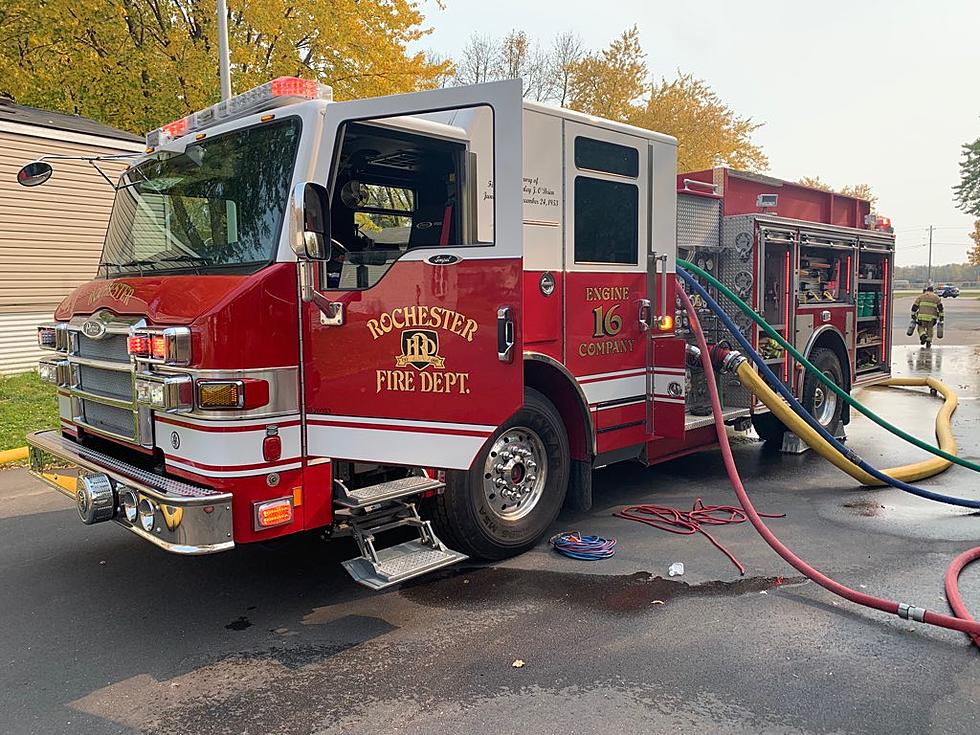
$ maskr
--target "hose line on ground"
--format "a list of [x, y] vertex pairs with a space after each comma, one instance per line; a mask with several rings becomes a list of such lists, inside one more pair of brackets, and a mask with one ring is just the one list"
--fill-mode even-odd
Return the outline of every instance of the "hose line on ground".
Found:
[[677, 264], [701, 277], [720, 292], [758, 325], [761, 329], [839, 397], [851, 406], [886, 430], [928, 452], [969, 469], [980, 472], [980, 465], [927, 443], [897, 427], [879, 416], [852, 397], [849, 393], [838, 386], [827, 376], [810, 362], [775, 330], [754, 310], [720, 281], [696, 265], [678, 257]]
[[[760, 375], [755, 372], [750, 362], [744, 361], [735, 369], [740, 382], [762, 401], [781, 422], [816, 452], [862, 484], [870, 486], [882, 486], [882, 482], [845, 457], [795, 413], [790, 407], [768, 388]], [[943, 449], [955, 453], [957, 446], [951, 430], [950, 419], [958, 403], [957, 395], [944, 384], [934, 378], [898, 378], [887, 381], [883, 385], [902, 386], [925, 386], [943, 395], [945, 401], [936, 418], [936, 434]], [[931, 457], [923, 461], [898, 467], [882, 469], [883, 474], [907, 483], [931, 477], [944, 471], [951, 466], [950, 462], [938, 457]]]
[[[805, 562], [780, 541], [768, 528], [756, 510], [741, 481], [727, 435], [714, 371], [706, 363], [705, 374], [712, 408], [715, 429], [722, 453], [726, 470], [740, 504], [754, 527], [775, 552], [797, 570], [821, 586], [844, 599], [907, 619], [926, 623], [966, 633], [980, 646], [980, 624], [973, 620], [963, 607], [962, 613], [954, 608], [960, 618], [933, 612], [910, 604], [891, 601], [852, 589], [830, 578]], [[956, 577], [966, 564], [980, 556], [980, 546], [958, 556], [947, 572], [947, 596], [951, 600], [960, 598], [956, 588]], [[679, 295], [686, 310], [703, 359], [708, 360], [709, 350], [697, 314], [684, 290], [679, 288]], [[952, 575], [953, 594], [949, 592], [949, 582]], [[953, 568], [959, 560], [963, 560], [958, 568]]]
[[869, 475], [880, 482], [920, 497], [957, 506], [980, 509], [980, 500], [955, 497], [934, 492], [886, 475], [855, 454], [834, 437], [810, 415], [793, 394], [778, 378], [751, 345], [732, 319], [708, 293], [705, 288], [681, 267], [677, 267], [677, 273], [704, 301], [731, 333], [733, 337], [744, 351], [745, 355], [755, 363], [772, 388], [792, 407], [793, 411], [838, 452]]

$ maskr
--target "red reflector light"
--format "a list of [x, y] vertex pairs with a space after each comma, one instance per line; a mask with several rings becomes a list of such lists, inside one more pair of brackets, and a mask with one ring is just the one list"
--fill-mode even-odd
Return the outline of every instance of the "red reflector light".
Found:
[[167, 343], [166, 338], [162, 335], [154, 335], [150, 337], [150, 348], [149, 353], [152, 358], [162, 360], [167, 357]]
[[280, 459], [282, 451], [282, 444], [280, 436], [277, 434], [266, 436], [263, 441], [263, 456], [266, 462], [270, 462], [275, 461]]
[[127, 338], [127, 350], [130, 355], [144, 356], [149, 354], [150, 348], [150, 338], [146, 335], [134, 335]]
[[293, 517], [292, 497], [287, 497], [270, 501], [266, 501], [255, 505], [255, 525], [257, 529], [266, 528], [287, 524], [291, 522]]
[[319, 84], [315, 81], [293, 77], [283, 76], [272, 80], [270, 84], [271, 96], [297, 96], [315, 99], [319, 94]]
[[189, 120], [185, 117], [164, 125], [160, 128], [165, 132], [173, 139], [180, 137], [188, 132], [189, 124]]

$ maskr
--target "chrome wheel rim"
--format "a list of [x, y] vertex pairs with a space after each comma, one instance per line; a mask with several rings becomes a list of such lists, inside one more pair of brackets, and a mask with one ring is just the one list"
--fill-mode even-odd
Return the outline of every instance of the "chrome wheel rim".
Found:
[[526, 517], [537, 505], [542, 497], [547, 480], [547, 456], [543, 442], [534, 430], [524, 427], [510, 427], [495, 440], [488, 453], [484, 468], [483, 488], [487, 505], [494, 515], [504, 520], [513, 521]]
[[[813, 408], [813, 415], [820, 424], [825, 427], [829, 425], [833, 420], [835, 414], [838, 399], [837, 395], [822, 383], [816, 386], [814, 393]], [[826, 372], [823, 374], [833, 381], [833, 376]]]

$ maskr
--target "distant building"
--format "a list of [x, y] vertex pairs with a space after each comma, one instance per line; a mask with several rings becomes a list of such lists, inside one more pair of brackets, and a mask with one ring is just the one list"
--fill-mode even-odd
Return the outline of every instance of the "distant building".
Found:
[[[17, 171], [26, 163], [45, 155], [101, 155], [144, 150], [142, 138], [85, 118], [22, 106], [0, 97], [0, 374], [20, 372], [34, 367], [40, 355], [36, 342], [35, 325], [50, 319], [55, 306], [76, 286], [92, 278], [95, 272], [106, 231], [114, 191], [91, 165], [82, 161], [51, 161], [55, 172], [45, 185], [33, 188], [21, 187], [16, 181]], [[105, 166], [111, 179], [121, 171], [121, 164]]]

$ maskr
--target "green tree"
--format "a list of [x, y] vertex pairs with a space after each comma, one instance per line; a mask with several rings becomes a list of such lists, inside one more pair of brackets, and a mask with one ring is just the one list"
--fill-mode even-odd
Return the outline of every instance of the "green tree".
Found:
[[974, 244], [968, 253], [968, 260], [971, 265], [980, 267], [980, 219], [977, 219], [974, 223], [974, 229], [969, 235]]
[[624, 121], [630, 118], [640, 99], [648, 90], [647, 69], [637, 27], [633, 26], [600, 52], [590, 52], [570, 65], [571, 76], [569, 106], [573, 109], [611, 119]]
[[842, 195], [856, 198], [868, 201], [870, 203], [872, 212], [876, 210], [878, 198], [870, 185], [864, 183], [845, 186], [839, 189], [835, 189], [818, 177], [803, 177], [797, 183], [804, 186], [830, 192], [834, 192]]
[[969, 215], [980, 217], [980, 138], [970, 143], [963, 145], [962, 159], [960, 163], [960, 183], [953, 188], [958, 207]]
[[637, 126], [673, 135], [678, 141], [678, 171], [692, 171], [710, 168], [716, 165], [725, 165], [738, 169], [761, 171], [768, 168], [768, 159], [760, 148], [752, 143], [751, 136], [762, 124], [740, 116], [722, 101], [704, 80], [678, 72], [677, 78], [671, 81], [664, 79], [650, 87], [648, 102], [632, 110], [627, 121]]
[[[0, 90], [23, 104], [78, 114], [140, 133], [219, 100], [215, 3], [191, 0], [4, 0], [0, 5], [0, 32], [5, 42], [0, 47]], [[332, 86], [337, 99], [375, 96], [436, 86], [451, 64], [428, 59], [424, 53], [410, 52], [407, 47], [427, 34], [416, 0], [229, 0], [229, 27], [233, 87], [240, 91], [285, 74], [313, 78]]]
[[705, 81], [679, 71], [675, 79], [650, 83], [638, 31], [635, 26], [625, 32], [602, 51], [588, 53], [569, 66], [571, 75], [569, 106], [574, 109], [672, 135], [678, 139], [678, 169], [691, 171], [725, 165], [743, 169], [766, 170], [769, 161], [761, 149], [752, 143], [751, 136], [761, 125], [748, 118], [742, 117], [722, 101]]

